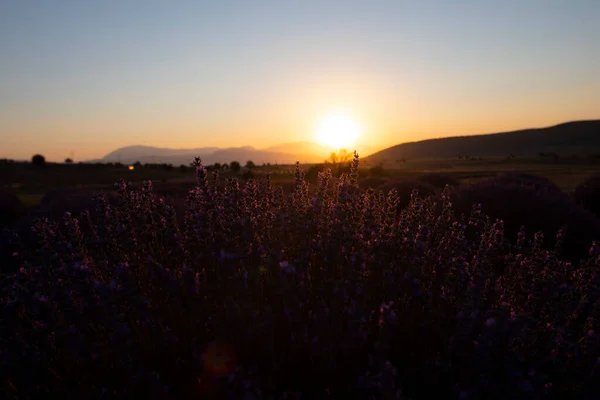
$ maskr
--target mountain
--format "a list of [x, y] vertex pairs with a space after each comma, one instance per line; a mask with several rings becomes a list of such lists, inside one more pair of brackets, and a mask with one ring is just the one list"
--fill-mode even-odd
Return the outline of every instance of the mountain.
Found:
[[[120, 162], [126, 164], [132, 164], [138, 161], [143, 164], [148, 163], [163, 163], [175, 165], [189, 165], [195, 157], [200, 157], [205, 165], [216, 163], [228, 163], [232, 161], [237, 161], [243, 164], [250, 160], [259, 165], [263, 163], [294, 164], [297, 160], [301, 163], [317, 163], [326, 160], [334, 149], [311, 142], [295, 142], [293, 143], [285, 143], [264, 149], [257, 149], [250, 146], [225, 148], [209, 147], [190, 149], [175, 149], [146, 146], [129, 146], [112, 151], [101, 159], [87, 161], [104, 163], [113, 162]], [[361, 156], [366, 152], [366, 148], [358, 147]]]
[[585, 121], [574, 121], [543, 128], [528, 129], [498, 133], [451, 137], [419, 141], [400, 144], [375, 153], [368, 157], [369, 162], [379, 162], [397, 160], [401, 158], [411, 159], [454, 158], [461, 155], [476, 156], [527, 156], [553, 152], [561, 154], [583, 154], [600, 153], [600, 120], [589, 120]]
[[223, 163], [228, 163], [232, 161], [238, 161], [243, 165], [250, 160], [259, 165], [263, 163], [294, 164], [297, 161], [304, 162], [308, 161], [300, 159], [298, 155], [287, 153], [256, 149], [252, 147], [241, 147], [239, 148], [227, 148], [215, 151], [215, 152], [202, 158], [203, 164], [212, 164], [216, 162]]
[[107, 163], [110, 162], [120, 162], [126, 164], [131, 164], [138, 161], [142, 163], [172, 163], [175, 165], [180, 165], [168, 160], [177, 160], [186, 159], [185, 165], [190, 163], [194, 156], [201, 157], [213, 153], [219, 149], [216, 147], [209, 147], [190, 149], [175, 149], [136, 145], [120, 148], [108, 154], [99, 160], [94, 161]]
[[[361, 145], [356, 146], [360, 156], [371, 162], [393, 161], [399, 159], [455, 158], [461, 155], [476, 156], [526, 156], [546, 152], [583, 154], [600, 153], [600, 120], [569, 122], [549, 127], [479, 135], [450, 137], [401, 144], [367, 155], [373, 151], [372, 147]], [[120, 148], [93, 162], [120, 162], [130, 164], [138, 161], [142, 163], [165, 163], [177, 166], [182, 164], [187, 165], [196, 157], [200, 157], [205, 165], [237, 161], [243, 164], [250, 160], [259, 165], [263, 163], [293, 164], [297, 161], [304, 163], [312, 163], [321, 162], [328, 157], [333, 149], [311, 142], [282, 143], [265, 149], [257, 149], [251, 146], [226, 148], [206, 147], [190, 149], [175, 149], [146, 146], [131, 146]]]
[[138, 161], [143, 164], [148, 163], [163, 163], [175, 165], [189, 165], [195, 157], [200, 157], [205, 165], [216, 163], [228, 163], [232, 161], [237, 161], [243, 164], [250, 160], [257, 164], [268, 163], [292, 164], [298, 161], [302, 163], [321, 162], [326, 156], [307, 153], [298, 153], [293, 150], [297, 147], [291, 145], [281, 145], [280, 149], [275, 148], [260, 150], [250, 146], [225, 148], [209, 147], [190, 149], [175, 149], [146, 146], [130, 146], [117, 149], [98, 160], [87, 161], [100, 163], [117, 162], [132, 164]]

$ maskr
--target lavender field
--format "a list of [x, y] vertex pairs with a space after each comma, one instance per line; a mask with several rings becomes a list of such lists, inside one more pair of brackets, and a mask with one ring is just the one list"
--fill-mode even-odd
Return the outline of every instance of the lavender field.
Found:
[[[13, 268], [2, 271], [0, 352], [3, 398], [130, 398], [317, 399], [324, 398], [401, 399], [455, 398], [460, 399], [597, 399], [600, 392], [600, 243], [593, 242], [569, 221], [591, 221], [597, 217], [572, 203], [566, 223], [550, 235], [486, 216], [486, 209], [475, 202], [462, 212], [471, 197], [459, 197], [451, 186], [427, 198], [413, 191], [405, 205], [397, 190], [362, 190], [359, 186], [359, 158], [356, 154], [349, 173], [332, 185], [330, 171], [319, 172], [316, 186], [310, 188], [299, 165], [291, 194], [271, 184], [269, 177], [240, 183], [235, 177], [222, 182], [196, 159], [197, 185], [188, 192], [183, 218], [145, 183], [141, 191], [133, 190], [127, 182], [117, 182], [119, 198], [115, 201], [96, 195], [94, 208], [79, 214], [66, 213], [62, 219], [41, 219], [34, 227], [36, 248], [14, 237]], [[481, 185], [487, 194], [500, 186], [536, 207], [568, 201], [539, 182], [514, 181]], [[532, 201], [523, 190], [532, 186], [549, 201]]]

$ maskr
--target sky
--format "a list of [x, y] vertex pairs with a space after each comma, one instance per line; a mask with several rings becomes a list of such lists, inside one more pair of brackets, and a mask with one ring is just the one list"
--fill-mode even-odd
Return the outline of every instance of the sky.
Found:
[[600, 22], [600, 1], [595, 0], [357, 1], [348, 0], [250, 1], [63, 0], [59, 1], [0, 0], [0, 158], [29, 159], [38, 152], [54, 162], [74, 155], [76, 161], [101, 157], [116, 148], [135, 144], [177, 148], [246, 146], [262, 148], [281, 143], [312, 140], [318, 123], [332, 113], [342, 112], [355, 118], [364, 129], [359, 142], [381, 147], [427, 138], [484, 133], [543, 126], [574, 120], [600, 118]]

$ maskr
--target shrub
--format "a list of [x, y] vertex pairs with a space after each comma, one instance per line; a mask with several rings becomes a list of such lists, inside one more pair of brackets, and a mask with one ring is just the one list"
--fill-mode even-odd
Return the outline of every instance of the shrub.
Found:
[[562, 256], [572, 261], [579, 258], [586, 253], [592, 240], [600, 234], [600, 223], [595, 217], [578, 206], [570, 197], [547, 179], [524, 174], [510, 174], [468, 185], [464, 185], [453, 192], [452, 201], [457, 213], [468, 213], [473, 203], [480, 203], [487, 214], [492, 218], [497, 218], [504, 221], [505, 231], [510, 238], [516, 237], [523, 225], [526, 230], [527, 234], [531, 235], [538, 231], [542, 231], [545, 236], [544, 242], [547, 249], [555, 245], [555, 233], [561, 228], [565, 228], [564, 246]]
[[[39, 205], [31, 211], [40, 218], [48, 218], [51, 220], [57, 220], [61, 218], [65, 212], [71, 212], [76, 215], [88, 209], [93, 210], [95, 206], [93, 198], [93, 191], [85, 189], [62, 188], [48, 191], [40, 201]], [[112, 193], [107, 196], [114, 204], [116, 193]]]
[[321, 172], [312, 196], [299, 166], [291, 195], [272, 187], [268, 178], [241, 183], [230, 177], [222, 188], [207, 176], [206, 169], [197, 162], [198, 185], [188, 195], [183, 227], [178, 225], [173, 209], [153, 195], [151, 183], [136, 192], [125, 182], [118, 182], [119, 202], [113, 205], [98, 196], [92, 213], [66, 214], [60, 221], [42, 220], [33, 228], [40, 240], [36, 252], [21, 252], [20, 271], [2, 276], [2, 328], [3, 388], [9, 397], [24, 398], [52, 396], [163, 398], [284, 398], [291, 392], [302, 398], [405, 398], [592, 398], [598, 393], [600, 341], [596, 327], [600, 297], [600, 249], [594, 245], [579, 266], [560, 260], [556, 251], [542, 249], [539, 237], [506, 244], [502, 221], [487, 221], [476, 207], [466, 219], [456, 218], [446, 189], [436, 205], [432, 199], [412, 201], [396, 218], [398, 192], [392, 189], [388, 195], [357, 189], [356, 159], [350, 173], [331, 188], [330, 171]]
[[37, 154], [32, 157], [32, 164], [37, 166], [41, 166], [45, 165], [46, 161], [44, 156]]
[[241, 165], [240, 163], [236, 161], [232, 161], [229, 165], [229, 169], [231, 169], [234, 173], [238, 173], [241, 169]]
[[595, 214], [598, 217], [600, 217], [600, 174], [596, 174], [588, 179], [578, 186], [576, 188], [573, 194], [575, 201], [579, 204]]

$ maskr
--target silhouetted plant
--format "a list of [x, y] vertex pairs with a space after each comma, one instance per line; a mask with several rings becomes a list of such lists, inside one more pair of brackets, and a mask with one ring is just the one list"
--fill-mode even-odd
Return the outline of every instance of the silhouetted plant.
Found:
[[572, 261], [577, 259], [587, 252], [589, 245], [600, 233], [600, 221], [593, 215], [578, 206], [574, 200], [546, 178], [525, 174], [506, 174], [506, 175], [472, 184], [462, 186], [453, 192], [452, 199], [456, 212], [461, 213], [468, 213], [473, 203], [480, 203], [487, 214], [492, 218], [497, 218], [504, 221], [504, 227], [507, 237], [515, 238], [523, 225], [528, 235], [532, 235], [536, 232], [540, 231], [544, 233], [544, 244], [547, 249], [555, 245], [555, 232], [565, 227], [562, 256]]
[[32, 157], [32, 164], [37, 166], [41, 166], [45, 165], [46, 162], [45, 157], [39, 154], [37, 154]]
[[72, 164], [73, 162], [74, 161], [70, 158], [66, 158], [64, 161], [65, 164]]
[[231, 163], [230, 161], [229, 167], [234, 173], [238, 173], [241, 169], [241, 165], [240, 163], [236, 161], [232, 161]]
[[398, 211], [399, 211], [407, 207], [410, 201], [413, 192], [417, 191], [420, 197], [424, 198], [432, 196], [436, 193], [436, 188], [432, 185], [426, 182], [422, 182], [414, 178], [400, 178], [398, 179], [390, 180], [378, 188], [386, 194], [392, 190], [396, 190], [398, 198]]
[[245, 167], [248, 169], [254, 169], [256, 168], [256, 164], [253, 161], [249, 160], [248, 162], [247, 160]]

